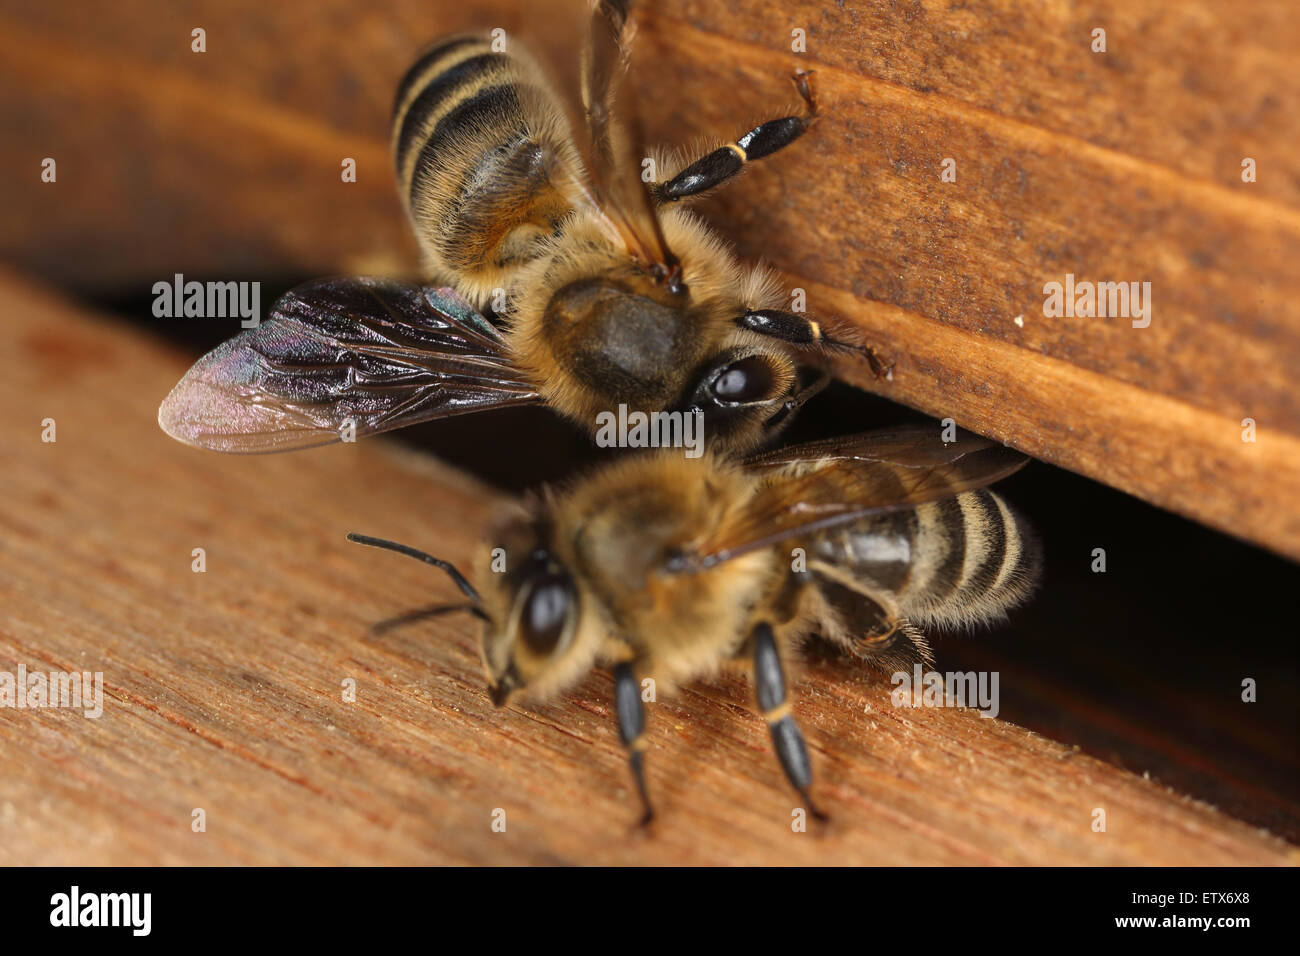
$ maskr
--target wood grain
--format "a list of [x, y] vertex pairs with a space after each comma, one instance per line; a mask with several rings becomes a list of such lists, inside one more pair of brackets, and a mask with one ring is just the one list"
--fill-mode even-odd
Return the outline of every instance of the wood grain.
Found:
[[[677, 144], [735, 134], [790, 100], [785, 77], [795, 65], [813, 69], [827, 115], [807, 141], [759, 165], [703, 208], [747, 257], [770, 259], [823, 319], [852, 324], [896, 364], [893, 382], [877, 381], [861, 363], [841, 369], [848, 380], [1276, 551], [1300, 559], [1300, 244], [1300, 73], [1290, 68], [1300, 47], [1300, 23], [1283, 4], [1104, 0], [1098, 3], [798, 2], [669, 0], [644, 6], [635, 71], [649, 140]], [[547, 15], [504, 0], [281, 3], [197, 2], [32, 6], [0, 1], [0, 159], [8, 173], [0, 182], [0, 253], [41, 275], [84, 292], [129, 298], [174, 273], [244, 279], [412, 269], [412, 244], [391, 184], [385, 128], [395, 82], [420, 46], [437, 35], [465, 28], [536, 32]], [[1047, 318], [1042, 287], [1070, 273], [1084, 280], [1152, 283], [1152, 325], [1137, 330], [1125, 319]], [[59, 158], [58, 184], [38, 181], [41, 157]], [[342, 157], [358, 159], [360, 181], [340, 183]], [[208, 53], [189, 51], [193, 26], [208, 30]], [[1242, 158], [1257, 161], [1258, 182], [1241, 182]], [[1107, 29], [1107, 52], [1090, 51], [1093, 28]], [[940, 182], [942, 159], [956, 160], [957, 182]], [[807, 53], [791, 53], [793, 29], [806, 31]], [[1242, 442], [1242, 419], [1256, 421], [1257, 442]]]
[[[417, 564], [355, 548], [342, 539], [349, 530], [396, 536], [464, 563], [494, 503], [483, 489], [428, 459], [379, 440], [282, 456], [226, 457], [184, 448], [155, 426], [156, 403], [188, 364], [188, 358], [8, 277], [0, 281], [0, 312], [9, 318], [12, 346], [0, 355], [0, 433], [8, 455], [0, 480], [0, 574], [7, 600], [0, 626], [0, 669], [103, 671], [107, 700], [97, 721], [67, 710], [0, 710], [0, 864], [283, 863], [942, 863], [1273, 864], [1298, 862], [1294, 847], [1213, 809], [1014, 725], [958, 709], [904, 710], [890, 706], [888, 684], [832, 662], [811, 662], [797, 685], [797, 711], [810, 740], [821, 799], [835, 815], [827, 832], [792, 833], [791, 802], [744, 681], [692, 688], [650, 707], [650, 776], [663, 818], [649, 836], [632, 831], [635, 809], [616, 738], [607, 675], [595, 675], [564, 701], [536, 709], [493, 709], [485, 696], [471, 622], [451, 617], [374, 637], [369, 625], [405, 609], [452, 597], [447, 582]], [[1092, 811], [1106, 809], [1107, 832], [1091, 832]], [[206, 572], [191, 571], [192, 549], [206, 549]], [[45, 418], [56, 420], [57, 442], [40, 441]], [[195, 807], [206, 812], [206, 832], [190, 831]], [[496, 808], [506, 810], [506, 833], [490, 829]], [[342, 701], [346, 678], [357, 681], [356, 703]]]

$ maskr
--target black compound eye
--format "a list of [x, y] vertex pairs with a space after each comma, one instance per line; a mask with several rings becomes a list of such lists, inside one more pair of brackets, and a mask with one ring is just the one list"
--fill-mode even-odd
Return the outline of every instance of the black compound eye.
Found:
[[571, 578], [566, 573], [546, 571], [534, 578], [527, 594], [520, 619], [520, 638], [531, 652], [539, 656], [545, 656], [554, 652], [564, 633], [573, 606], [573, 593]]
[[712, 390], [714, 397], [721, 402], [736, 404], [752, 403], [770, 397], [774, 382], [774, 375], [769, 363], [759, 356], [750, 356], [738, 360], [723, 368], [713, 381]]

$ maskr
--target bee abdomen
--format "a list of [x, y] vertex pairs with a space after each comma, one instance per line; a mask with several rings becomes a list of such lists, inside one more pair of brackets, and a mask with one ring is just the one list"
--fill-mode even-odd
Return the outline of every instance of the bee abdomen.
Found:
[[488, 110], [500, 100], [514, 97], [515, 76], [508, 58], [492, 51], [489, 43], [482, 38], [462, 36], [443, 41], [426, 51], [407, 72], [400, 84], [395, 98], [392, 129], [395, 161], [400, 185], [408, 196], [412, 192], [418, 160], [427, 148], [445, 145], [454, 127], [461, 127], [477, 113], [483, 113], [482, 119], [489, 119]]
[[1027, 597], [1037, 576], [1036, 548], [1027, 528], [999, 496], [986, 489], [917, 505], [911, 573], [898, 595], [901, 613], [916, 621], [944, 625], [958, 625], [997, 618]]
[[529, 260], [569, 208], [550, 181], [544, 159], [539, 124], [524, 104], [526, 87], [536, 92], [527, 98], [534, 113], [547, 96], [512, 57], [493, 51], [487, 39], [461, 36], [441, 42], [422, 55], [399, 85], [393, 116], [393, 147], [398, 181], [431, 273], [465, 287], [462, 291], [474, 298], [488, 288], [508, 282], [506, 271]]

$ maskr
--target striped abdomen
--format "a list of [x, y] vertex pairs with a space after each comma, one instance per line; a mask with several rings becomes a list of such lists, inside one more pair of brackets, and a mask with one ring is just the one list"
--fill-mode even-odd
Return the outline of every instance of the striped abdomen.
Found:
[[492, 51], [489, 41], [478, 37], [458, 37], [441, 42], [421, 56], [400, 83], [394, 108], [393, 143], [398, 183], [410, 213], [429, 272], [484, 305], [494, 289], [508, 287], [515, 270], [538, 255], [542, 241], [554, 234], [570, 207], [548, 176], [549, 160], [556, 154], [562, 123], [554, 117], [548, 93], [515, 59]]
[[997, 617], [1029, 595], [1037, 575], [1037, 550], [1027, 529], [999, 496], [988, 490], [968, 492], [865, 520], [827, 533], [815, 546], [816, 558], [844, 570], [848, 575], [894, 606], [895, 612], [919, 624], [960, 625]]

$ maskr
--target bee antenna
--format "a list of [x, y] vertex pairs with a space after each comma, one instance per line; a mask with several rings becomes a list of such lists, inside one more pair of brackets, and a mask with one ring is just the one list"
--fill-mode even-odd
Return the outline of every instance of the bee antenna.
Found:
[[479, 594], [465, 577], [453, 564], [406, 545], [387, 540], [349, 532], [347, 540], [369, 546], [388, 550], [411, 557], [432, 565], [446, 572], [460, 590], [477, 604], [481, 604], [481, 599]]
[[380, 622], [372, 626], [372, 632], [378, 635], [384, 634], [394, 629], [444, 614], [465, 611], [486, 622], [491, 622], [491, 618], [476, 604], [439, 605], [414, 610]]

